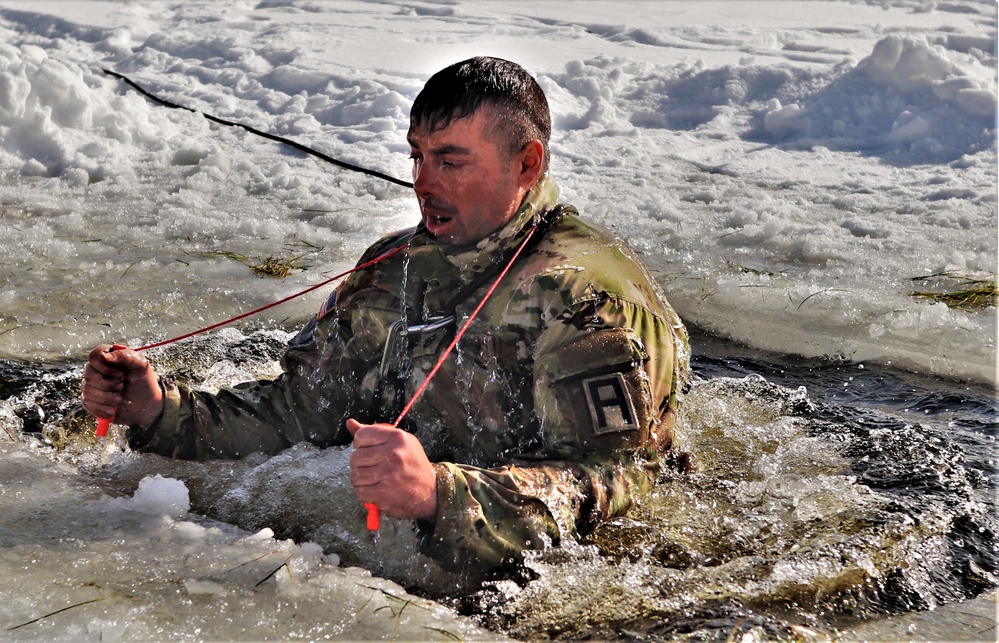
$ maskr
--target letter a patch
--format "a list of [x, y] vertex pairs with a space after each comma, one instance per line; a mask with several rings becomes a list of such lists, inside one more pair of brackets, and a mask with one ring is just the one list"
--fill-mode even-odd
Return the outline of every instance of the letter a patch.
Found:
[[595, 433], [600, 434], [637, 429], [636, 413], [631, 398], [628, 394], [625, 381], [623, 375], [619, 373], [587, 379], [582, 382]]

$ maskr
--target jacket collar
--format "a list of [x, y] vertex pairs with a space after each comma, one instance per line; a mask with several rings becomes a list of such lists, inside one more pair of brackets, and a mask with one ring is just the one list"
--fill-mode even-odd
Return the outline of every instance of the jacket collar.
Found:
[[467, 283], [483, 272], [502, 268], [493, 264], [506, 255], [506, 250], [520, 241], [533, 224], [537, 223], [541, 216], [555, 205], [560, 192], [554, 180], [548, 173], [528, 192], [518, 210], [511, 219], [501, 228], [469, 247], [454, 248], [438, 241], [429, 235], [421, 223], [417, 228], [410, 244], [411, 251], [422, 247], [434, 254], [439, 254], [459, 272], [461, 281]]

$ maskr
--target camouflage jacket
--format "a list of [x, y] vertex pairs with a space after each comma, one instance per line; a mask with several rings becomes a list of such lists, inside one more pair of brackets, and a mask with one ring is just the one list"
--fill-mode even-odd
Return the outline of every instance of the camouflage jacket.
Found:
[[[547, 228], [516, 261], [401, 426], [417, 435], [438, 472], [438, 512], [435, 520], [419, 524], [424, 551], [448, 566], [488, 570], [518, 558], [523, 551], [558, 543], [564, 535], [583, 533], [608, 517], [621, 514], [654, 482], [665, 452], [670, 449], [679, 401], [689, 371], [686, 332], [672, 308], [660, 297], [644, 267], [621, 242], [572, 213]], [[533, 224], [556, 203], [557, 187], [547, 178], [530, 192], [516, 215], [507, 225], [471, 248], [457, 249], [438, 244], [421, 226], [385, 238], [366, 251], [361, 264], [404, 244], [404, 250], [348, 277], [289, 346], [283, 361], [285, 371], [277, 380], [249, 382], [212, 395], [164, 383], [167, 399], [162, 417], [151, 428], [130, 430], [132, 448], [183, 458], [238, 458], [253, 452], [275, 453], [303, 439], [322, 447], [351, 442], [344, 421], [392, 422], [488, 289]]]

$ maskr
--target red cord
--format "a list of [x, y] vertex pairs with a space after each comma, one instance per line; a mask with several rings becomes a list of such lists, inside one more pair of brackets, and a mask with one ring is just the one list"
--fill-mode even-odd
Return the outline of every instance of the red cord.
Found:
[[[416, 402], [423, 394], [432, 380], [487, 301], [491, 296], [514, 263], [533, 235], [537, 228], [536, 226], [530, 229], [524, 240], [482, 298], [479, 303], [456, 333], [452, 341], [439, 357], [430, 372], [410, 399], [394, 422], [392, 426], [397, 428]], [[366, 527], [370, 531], [378, 531], [380, 524], [380, 509], [377, 504], [365, 502], [364, 506], [367, 511]]]
[[[105, 437], [109, 429], [110, 425], [113, 421], [117, 411], [117, 407], [110, 417], [106, 418], [102, 417], [98, 418], [98, 422], [96, 432], [96, 437]], [[128, 348], [124, 345], [118, 344], [114, 344], [107, 352], [118, 350], [122, 350]]]
[[[407, 245], [402, 245], [371, 260], [297, 293], [253, 310], [236, 316], [221, 322], [175, 337], [136, 348], [135, 351], [144, 351], [174, 343], [191, 337], [235, 322], [304, 295], [345, 276], [364, 269], [392, 256], [404, 249]], [[105, 437], [114, 418], [98, 418], [96, 437]], [[108, 351], [127, 349], [127, 345], [115, 344]]]

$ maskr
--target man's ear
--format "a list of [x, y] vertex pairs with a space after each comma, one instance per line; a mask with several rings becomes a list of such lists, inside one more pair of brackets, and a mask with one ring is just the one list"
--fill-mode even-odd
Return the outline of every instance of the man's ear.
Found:
[[518, 160], [520, 172], [519, 177], [519, 182], [522, 188], [529, 189], [536, 183], [542, 173], [544, 165], [544, 145], [537, 139], [531, 139], [518, 155], [517, 160]]

